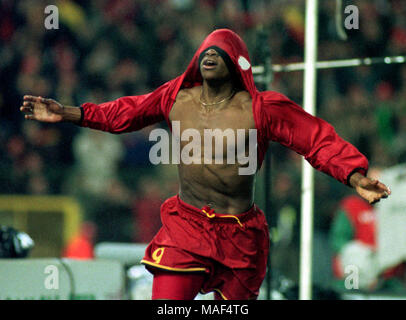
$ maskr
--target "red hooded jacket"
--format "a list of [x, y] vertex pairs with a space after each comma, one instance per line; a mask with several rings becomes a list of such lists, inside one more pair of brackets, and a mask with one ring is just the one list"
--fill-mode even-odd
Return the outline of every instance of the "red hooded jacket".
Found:
[[323, 120], [313, 116], [306, 112], [299, 106], [280, 93], [269, 91], [259, 92], [255, 86], [247, 47], [241, 38], [231, 30], [225, 29], [218, 29], [211, 33], [203, 42], [195, 54], [186, 71], [180, 76], [164, 84], [151, 93], [143, 95], [122, 97], [114, 101], [100, 104], [85, 103], [81, 106], [82, 114], [81, 126], [116, 133], [135, 131], [154, 123], [166, 120], [170, 128], [169, 114], [180, 89], [202, 85], [202, 78], [198, 64], [199, 55], [207, 48], [211, 46], [217, 46], [228, 54], [235, 66], [235, 71], [241, 82], [252, 98], [252, 109], [257, 131], [258, 163], [258, 170], [260, 168], [270, 141], [276, 141], [302, 155], [315, 168], [346, 184], [351, 173], [358, 171], [365, 175], [368, 169], [368, 161], [355, 147], [338, 136], [332, 126]]

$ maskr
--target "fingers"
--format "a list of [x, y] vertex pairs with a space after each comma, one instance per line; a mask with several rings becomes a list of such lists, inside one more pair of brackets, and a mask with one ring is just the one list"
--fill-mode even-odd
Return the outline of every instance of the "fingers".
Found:
[[[38, 97], [36, 97], [29, 95], [25, 95], [23, 99], [23, 104], [20, 108], [20, 111], [24, 113], [29, 115], [32, 114], [35, 106], [35, 104], [38, 100]], [[28, 118], [26, 117], [25, 117], [26, 119]]]
[[370, 204], [374, 204], [379, 202], [382, 198], [387, 198], [388, 196], [382, 193], [383, 194], [379, 194], [373, 197], [369, 201]]
[[26, 95], [23, 97], [23, 101], [26, 102], [33, 102], [31, 103], [39, 102], [39, 99], [41, 99], [41, 97], [34, 96], [30, 95]]
[[34, 107], [34, 105], [30, 102], [25, 102], [24, 101], [23, 106], [20, 107], [20, 111], [24, 113], [33, 113]]
[[366, 189], [378, 191], [376, 192], [386, 192], [388, 196], [389, 195], [391, 194], [391, 190], [384, 184], [382, 183], [378, 180], [368, 178], [364, 178], [361, 183], [361, 186]]
[[25, 112], [32, 112], [34, 108], [35, 104], [35, 102], [33, 102], [30, 100], [24, 100], [23, 104], [20, 108], [20, 111]]
[[55, 100], [51, 99], [50, 99], [39, 97], [40, 101], [41, 102], [45, 104], [49, 104], [53, 102]]
[[376, 190], [377, 194], [378, 192], [381, 198], [386, 198], [391, 194], [391, 190], [384, 184], [378, 181], [375, 182], [378, 182], [374, 184], [374, 186]]
[[22, 111], [25, 111], [30, 110], [31, 112], [34, 108], [34, 104], [30, 102], [25, 102], [24, 101], [23, 106], [20, 107], [21, 112]]
[[388, 187], [384, 184], [380, 182], [379, 181], [377, 187], [381, 189], [385, 193], [388, 195], [392, 194], [391, 193], [391, 191], [389, 187]]
[[28, 101], [24, 101], [23, 104], [23, 106], [30, 107], [34, 107], [34, 102]]
[[24, 118], [28, 120], [34, 120], [35, 118], [33, 114], [34, 107], [36, 102], [38, 102], [39, 97], [37, 97], [29, 95], [25, 95], [23, 99], [23, 104], [20, 108], [20, 111], [24, 113]]
[[20, 111], [24, 113], [25, 114], [31, 114], [33, 113], [33, 109], [31, 107], [27, 107], [24, 106], [20, 107]]
[[377, 203], [380, 202], [381, 199], [384, 199], [388, 197], [386, 196], [379, 196], [381, 197], [376, 197], [368, 202], [372, 205]]
[[388, 198], [389, 194], [387, 191], [383, 191], [379, 193], [375, 193], [377, 194], [371, 199], [369, 201], [370, 204], [374, 204], [378, 202], [382, 199], [384, 199]]
[[363, 188], [372, 188], [376, 185], [378, 181], [370, 178], [368, 177], [363, 177], [359, 180], [359, 184], [357, 184]]
[[373, 179], [369, 179], [369, 182], [366, 183], [371, 187], [375, 187], [378, 186], [379, 182], [378, 180]]
[[35, 120], [34, 111], [35, 105], [36, 103], [40, 103], [49, 104], [51, 99], [49, 99], [43, 98], [39, 96], [25, 95], [23, 98], [23, 104], [20, 108], [20, 111], [24, 113], [24, 118], [28, 120]]
[[49, 104], [55, 101], [52, 99], [44, 98], [40, 96], [36, 96], [26, 95], [23, 98], [24, 104], [31, 104], [41, 102], [39, 103]]
[[26, 114], [24, 117], [25, 119], [30, 120], [35, 120], [35, 116], [31, 114]]

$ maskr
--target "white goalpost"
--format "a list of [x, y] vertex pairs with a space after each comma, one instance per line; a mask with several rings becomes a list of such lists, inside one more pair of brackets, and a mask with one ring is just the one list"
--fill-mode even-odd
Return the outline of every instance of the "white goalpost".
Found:
[[[314, 196], [314, 173], [313, 169], [305, 159], [302, 159], [301, 212], [300, 258], [299, 295], [299, 300], [310, 300], [312, 297], [312, 263], [313, 241], [313, 218]], [[303, 93], [303, 104], [304, 110], [315, 116], [317, 72], [316, 68], [317, 54], [318, 6], [318, 0], [308, 0], [306, 6], [305, 31], [305, 63]]]

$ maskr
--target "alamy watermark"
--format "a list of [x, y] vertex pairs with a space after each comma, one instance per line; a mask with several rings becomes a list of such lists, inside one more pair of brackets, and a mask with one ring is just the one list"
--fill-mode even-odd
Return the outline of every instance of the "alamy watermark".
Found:
[[349, 5], [345, 7], [344, 12], [346, 14], [348, 14], [345, 19], [344, 24], [345, 28], [349, 30], [354, 29], [359, 29], [359, 10], [357, 6], [355, 5]]
[[59, 269], [54, 265], [47, 265], [44, 270], [44, 274], [46, 274], [46, 276], [44, 280], [44, 287], [49, 290], [58, 290], [59, 288]]
[[359, 288], [359, 268], [355, 265], [346, 265], [345, 268], [344, 272], [346, 276], [345, 278], [344, 285], [347, 290], [358, 290]]
[[44, 21], [44, 25], [47, 30], [58, 29], [59, 29], [59, 10], [57, 6], [55, 5], [49, 5], [45, 7], [44, 12], [46, 16]]
[[[55, 29], [59, 29], [59, 8], [55, 5], [47, 5], [44, 10], [46, 16], [44, 21], [44, 25], [46, 29], [50, 30]], [[359, 29], [359, 8], [355, 5], [347, 5], [344, 10], [344, 13], [347, 14], [344, 23], [345, 28], [349, 30], [354, 29]]]
[[[150, 149], [149, 156], [151, 163], [155, 165], [160, 164], [213, 164], [239, 164], [238, 175], [250, 175], [255, 174], [257, 167], [257, 129], [227, 129], [223, 130], [219, 129], [204, 129], [202, 135], [199, 130], [191, 128], [186, 129], [181, 132], [180, 125], [180, 121], [172, 121], [172, 132], [171, 137], [167, 130], [161, 129], [154, 129], [150, 132], [149, 141], [157, 141]], [[226, 144], [223, 143], [226, 138]]]

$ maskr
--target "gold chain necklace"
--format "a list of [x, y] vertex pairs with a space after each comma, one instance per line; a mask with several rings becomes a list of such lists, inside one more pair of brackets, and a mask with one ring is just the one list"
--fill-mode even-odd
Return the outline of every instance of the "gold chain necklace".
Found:
[[207, 103], [202, 101], [202, 91], [199, 99], [199, 100], [202, 105], [205, 106], [210, 106], [219, 104], [225, 101], [230, 99], [235, 93], [235, 91], [233, 90], [230, 96], [229, 96], [218, 102], [211, 103]]

